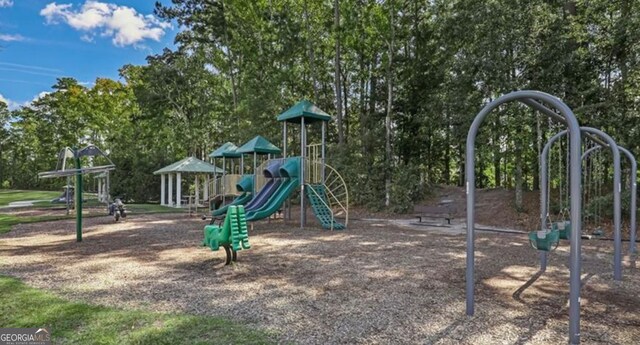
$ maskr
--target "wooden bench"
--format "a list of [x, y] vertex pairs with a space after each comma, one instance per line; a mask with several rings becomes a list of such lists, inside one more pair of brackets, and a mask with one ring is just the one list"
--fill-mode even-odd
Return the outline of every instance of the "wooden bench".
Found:
[[450, 204], [441, 204], [437, 206], [414, 206], [415, 217], [418, 218], [419, 222], [422, 223], [424, 218], [439, 219], [445, 219], [450, 226], [452, 218], [454, 213], [452, 208]]

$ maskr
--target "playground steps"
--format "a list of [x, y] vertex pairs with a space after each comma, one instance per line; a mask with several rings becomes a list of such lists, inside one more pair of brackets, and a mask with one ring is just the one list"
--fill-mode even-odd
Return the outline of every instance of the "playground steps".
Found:
[[324, 229], [342, 230], [346, 228], [343, 223], [337, 222], [333, 216], [331, 211], [327, 205], [329, 204], [326, 194], [326, 186], [323, 184], [307, 184], [306, 187], [312, 190], [306, 193], [311, 205], [314, 214]]

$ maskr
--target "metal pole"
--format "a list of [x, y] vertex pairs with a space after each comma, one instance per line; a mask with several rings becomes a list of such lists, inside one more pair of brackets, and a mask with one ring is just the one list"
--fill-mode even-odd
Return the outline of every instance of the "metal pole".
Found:
[[69, 215], [70, 213], [70, 207], [69, 192], [69, 188], [71, 181], [71, 176], [67, 176], [67, 182], [65, 191], [66, 205], [66, 214]]
[[[581, 190], [580, 181], [581, 169], [580, 165], [581, 151], [581, 135], [578, 122], [570, 108], [557, 98], [546, 93], [535, 91], [516, 91], [502, 96], [488, 104], [477, 114], [469, 130], [467, 137], [465, 163], [467, 203], [467, 230], [466, 310], [467, 315], [474, 315], [474, 238], [475, 176], [475, 142], [479, 128], [487, 115], [501, 104], [511, 101], [519, 101], [523, 102], [530, 99], [535, 99], [544, 101], [560, 111], [570, 130], [570, 171], [571, 219], [581, 219]], [[578, 344], [580, 340], [579, 324], [580, 318], [580, 306], [579, 302], [581, 264], [580, 260], [581, 230], [581, 223], [577, 221], [571, 223], [570, 277], [569, 336], [571, 344]]]
[[306, 137], [305, 132], [305, 120], [303, 116], [301, 119], [300, 132], [300, 136], [301, 140], [300, 145], [301, 150], [300, 171], [300, 222], [301, 220], [300, 227], [304, 229], [305, 220], [304, 197], [305, 166]]
[[[618, 146], [619, 151], [623, 153], [628, 159], [631, 165], [630, 174], [630, 223], [630, 240], [629, 255], [633, 255], [636, 251], [637, 229], [636, 221], [637, 205], [637, 161], [632, 153], [624, 147]], [[602, 148], [602, 146], [595, 146], [585, 152], [582, 157], [583, 161], [587, 156], [596, 150]]]
[[222, 205], [225, 205], [225, 192], [226, 172], [226, 160], [224, 156], [223, 157], [223, 174], [221, 183], [222, 187], [222, 194], [221, 192], [222, 198]]
[[322, 168], [321, 175], [321, 179], [323, 185], [325, 182], [325, 163], [326, 165], [325, 156], [325, 150], [326, 140], [325, 136], [326, 130], [326, 121], [322, 121], [322, 130], [321, 151], [321, 155], [322, 165], [321, 170]]
[[76, 237], [77, 242], [82, 242], [82, 211], [83, 203], [82, 196], [83, 198], [82, 191], [83, 185], [81, 169], [81, 164], [77, 149], [74, 149], [75, 163], [75, 168], [79, 170], [76, 174], [76, 188], [75, 192], [76, 204]]
[[[540, 220], [544, 227], [545, 222], [549, 212], [547, 206], [549, 198], [548, 193], [549, 193], [548, 186], [548, 158], [550, 150], [553, 144], [562, 137], [566, 135], [567, 130], [562, 130], [551, 137], [545, 145], [541, 153], [540, 160]], [[581, 221], [579, 220], [573, 220], [571, 221]]]
[[283, 123], [283, 158], [286, 158], [287, 156], [287, 123], [285, 120]]
[[244, 154], [241, 154], [240, 169], [241, 170], [240, 175], [244, 175]]
[[637, 235], [636, 220], [637, 204], [636, 206], [637, 198], [637, 162], [633, 154], [628, 150], [622, 147], [619, 147], [620, 151], [624, 153], [629, 159], [631, 164], [630, 181], [631, 186], [630, 215], [630, 243], [629, 254], [633, 256], [636, 252], [636, 245]]
[[621, 185], [620, 152], [616, 143], [609, 135], [600, 130], [589, 127], [581, 127], [581, 130], [598, 136], [605, 141], [611, 149], [614, 163], [614, 188], [613, 192], [614, 198], [614, 280], [618, 281], [622, 279], [621, 261], [622, 257], [621, 224]]
[[257, 156], [256, 152], [254, 152], [253, 159], [253, 166], [254, 178], [254, 182], [252, 187], [252, 191], [253, 195], [255, 195], [255, 191], [257, 180], [257, 173], [258, 175], [257, 168]]
[[218, 194], [219, 194], [218, 187], [218, 176], [216, 163], [216, 159], [212, 157], [212, 163], [214, 166], [214, 186], [213, 191], [210, 191], [213, 193], [214, 197]]

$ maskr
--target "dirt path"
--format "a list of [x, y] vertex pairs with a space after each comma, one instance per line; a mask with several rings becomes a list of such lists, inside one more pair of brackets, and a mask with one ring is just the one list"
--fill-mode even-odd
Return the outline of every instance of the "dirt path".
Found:
[[[529, 248], [523, 235], [479, 234], [477, 242], [477, 314], [469, 319], [464, 314], [464, 293], [465, 249], [464, 236], [432, 231], [428, 228], [398, 227], [384, 220], [354, 222], [345, 232], [329, 232], [314, 228], [299, 229], [296, 224], [258, 223], [250, 238], [252, 249], [239, 253], [239, 263], [229, 267], [222, 267], [223, 252], [213, 252], [197, 245], [202, 239], [203, 221], [181, 215], [145, 215], [115, 224], [108, 217], [86, 219], [84, 242], [75, 244], [72, 220], [16, 226], [13, 231], [0, 237], [0, 273], [16, 276], [33, 286], [44, 288], [71, 299], [121, 307], [225, 316], [259, 328], [277, 332], [283, 342], [302, 344], [565, 344], [568, 324], [566, 305], [568, 290], [568, 248], [562, 246], [551, 256], [549, 272], [526, 288], [537, 267], [537, 253]], [[640, 273], [634, 269], [624, 269], [625, 280], [619, 286], [611, 281], [611, 244], [606, 242], [585, 242], [582, 337], [585, 344], [637, 344], [640, 336]]]

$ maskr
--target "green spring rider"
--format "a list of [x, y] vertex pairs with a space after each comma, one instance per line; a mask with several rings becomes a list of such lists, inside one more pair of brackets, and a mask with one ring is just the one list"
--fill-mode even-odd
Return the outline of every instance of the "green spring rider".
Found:
[[225, 249], [226, 255], [226, 261], [225, 265], [229, 265], [233, 261], [237, 261], [237, 251], [244, 249], [250, 249], [250, 245], [248, 239], [247, 223], [245, 215], [244, 206], [239, 205], [229, 207], [223, 223], [220, 225], [211, 224], [204, 227], [204, 239], [201, 245], [207, 246], [213, 251], [217, 251], [221, 246]]

